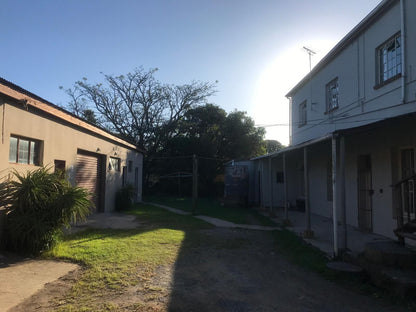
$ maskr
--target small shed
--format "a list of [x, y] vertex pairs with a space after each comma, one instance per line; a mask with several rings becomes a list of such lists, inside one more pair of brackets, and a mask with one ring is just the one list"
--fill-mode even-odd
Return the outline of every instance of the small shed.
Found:
[[232, 160], [225, 164], [225, 175], [224, 196], [225, 200], [241, 204], [248, 205], [252, 200], [250, 193], [250, 188], [252, 176], [252, 163], [249, 161], [236, 161]]

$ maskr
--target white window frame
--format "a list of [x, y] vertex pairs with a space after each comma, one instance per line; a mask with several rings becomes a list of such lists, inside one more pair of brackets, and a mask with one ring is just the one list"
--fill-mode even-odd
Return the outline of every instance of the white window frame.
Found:
[[401, 76], [402, 71], [401, 38], [401, 32], [397, 33], [382, 44], [376, 49], [377, 69], [377, 84], [382, 84], [387, 83], [392, 80]]

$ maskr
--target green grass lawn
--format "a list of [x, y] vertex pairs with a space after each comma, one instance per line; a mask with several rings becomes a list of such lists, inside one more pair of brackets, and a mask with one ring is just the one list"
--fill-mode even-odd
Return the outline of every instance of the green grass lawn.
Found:
[[112, 309], [108, 302], [100, 304], [99, 298], [109, 291], [117, 291], [141, 283], [144, 288], [158, 266], [171, 264], [175, 262], [185, 236], [186, 231], [212, 228], [212, 226], [191, 216], [180, 216], [156, 207], [144, 205], [139, 205], [130, 213], [138, 216], [144, 223], [142, 227], [132, 230], [94, 230], [90, 229], [76, 234], [66, 236], [63, 241], [42, 256], [48, 258], [67, 259], [84, 265], [86, 271], [73, 287], [58, 311], [111, 311]]
[[[218, 218], [238, 224], [250, 224], [270, 226], [275, 226], [276, 224], [268, 218], [260, 214], [255, 209], [242, 207], [235, 205], [222, 205], [219, 200], [208, 198], [199, 198], [196, 213], [198, 215], [203, 215]], [[190, 212], [192, 211], [192, 198], [188, 197], [179, 198], [175, 197], [159, 196], [147, 196], [144, 201], [162, 204], [174, 208]]]
[[[155, 286], [152, 280], [159, 267], [174, 265], [180, 253], [193, 248], [203, 246], [230, 249], [243, 246], [246, 241], [215, 238], [205, 232], [214, 226], [189, 215], [185, 216], [174, 214], [166, 210], [149, 205], [135, 205], [134, 210], [127, 212], [138, 217], [143, 226], [133, 230], [95, 230], [91, 229], [64, 237], [64, 240], [50, 251], [42, 255], [46, 258], [64, 259], [82, 264], [84, 268], [83, 273], [64, 298], [57, 298], [54, 310], [61, 311], [118, 311], [118, 303], [112, 301], [111, 296], [126, 294], [133, 287], [143, 289], [146, 296], [141, 303], [135, 302], [127, 308], [132, 311], [153, 311], [146, 304], [147, 300], [156, 300], [161, 297], [169, 295], [169, 289]], [[286, 230], [266, 233], [273, 236], [276, 252], [282, 255], [290, 261], [308, 270], [314, 271], [326, 278], [341, 283], [354, 290], [367, 287], [365, 294], [380, 294], [360, 279], [349, 279], [335, 274], [326, 268], [327, 259], [321, 251], [305, 243], [294, 234]]]

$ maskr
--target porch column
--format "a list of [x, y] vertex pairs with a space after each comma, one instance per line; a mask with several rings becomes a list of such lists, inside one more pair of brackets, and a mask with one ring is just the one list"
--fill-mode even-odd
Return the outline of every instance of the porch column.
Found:
[[262, 159], [260, 160], [261, 164], [261, 208], [264, 208], [264, 195], [265, 191], [264, 180], [264, 160]]
[[340, 136], [340, 147], [339, 145], [340, 153], [340, 186], [339, 191], [340, 189], [340, 201], [341, 215], [343, 230], [343, 238], [341, 248], [345, 251], [347, 248], [347, 225], [346, 218], [345, 187], [345, 141], [344, 136]]
[[310, 214], [309, 195], [309, 183], [308, 166], [307, 147], [305, 147], [304, 150], [304, 179], [305, 199], [305, 209], [306, 225], [306, 229], [304, 233], [304, 237], [310, 238], [313, 237], [313, 232], [311, 229], [311, 218]]
[[337, 220], [338, 222], [337, 211], [337, 181], [336, 183], [337, 177], [337, 139], [335, 134], [333, 134], [332, 137], [332, 180], [333, 202], [333, 227], [334, 243], [333, 248], [334, 246], [334, 256], [337, 257], [338, 255], [338, 225]]
[[270, 207], [270, 214], [272, 214], [273, 210], [273, 183], [272, 166], [272, 158], [270, 155], [269, 160], [269, 175], [270, 191], [269, 195]]
[[283, 171], [284, 189], [284, 222], [287, 222], [288, 220], [288, 195], [287, 180], [286, 161], [286, 153], [283, 153]]

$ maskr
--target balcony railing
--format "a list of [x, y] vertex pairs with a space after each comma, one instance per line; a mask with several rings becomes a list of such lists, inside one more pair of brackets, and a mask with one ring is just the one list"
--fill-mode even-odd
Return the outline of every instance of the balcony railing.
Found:
[[398, 238], [400, 243], [404, 244], [406, 238], [416, 240], [416, 230], [415, 207], [415, 194], [416, 190], [415, 188], [416, 174], [414, 174], [405, 178], [404, 178], [393, 185], [393, 190], [395, 209], [397, 221], [397, 228], [393, 231]]

